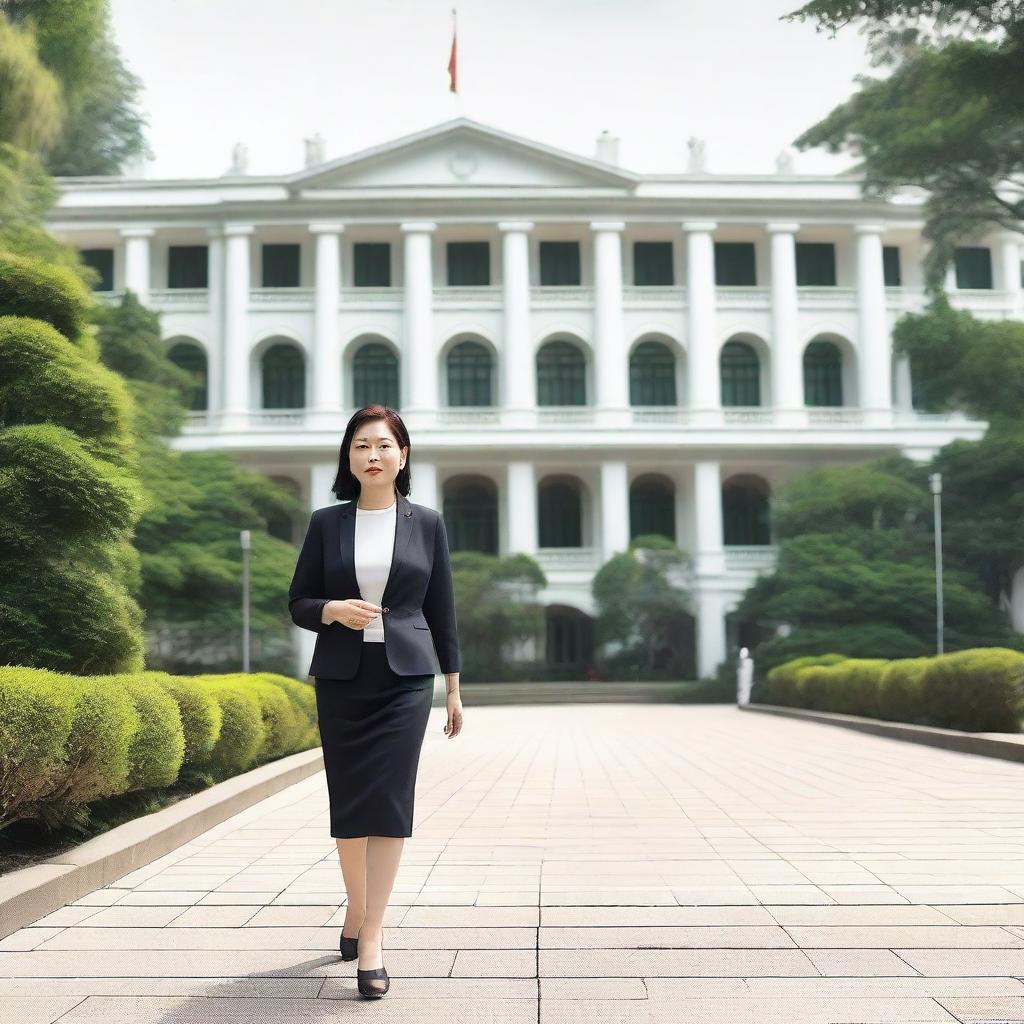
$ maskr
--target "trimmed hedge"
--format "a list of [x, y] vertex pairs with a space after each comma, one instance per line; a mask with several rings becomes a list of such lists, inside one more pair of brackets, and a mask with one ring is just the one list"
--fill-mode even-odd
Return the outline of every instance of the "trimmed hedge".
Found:
[[176, 784], [183, 768], [216, 782], [259, 764], [319, 745], [313, 685], [270, 673], [183, 677], [159, 672], [81, 677], [36, 668], [0, 666], [0, 830], [18, 820], [35, 819], [51, 827], [85, 822], [90, 802], [124, 793], [165, 788]]
[[767, 703], [971, 731], [1019, 732], [1024, 708], [1024, 653], [1008, 648], [992, 647], [957, 651], [939, 656], [891, 660], [848, 658], [839, 654], [799, 658], [773, 668], [766, 676], [766, 699]]

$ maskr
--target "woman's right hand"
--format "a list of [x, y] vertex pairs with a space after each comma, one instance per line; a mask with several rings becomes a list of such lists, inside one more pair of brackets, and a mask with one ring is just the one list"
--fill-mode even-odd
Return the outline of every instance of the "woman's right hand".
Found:
[[325, 616], [329, 616], [331, 621], [336, 621], [352, 629], [361, 630], [382, 612], [381, 606], [359, 599], [347, 599], [343, 600], [330, 600], [325, 607]]

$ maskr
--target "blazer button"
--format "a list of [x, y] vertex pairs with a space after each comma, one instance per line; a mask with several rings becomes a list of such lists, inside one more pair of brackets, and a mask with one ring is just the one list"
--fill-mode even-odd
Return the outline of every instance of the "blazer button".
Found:
[[383, 607], [383, 612], [385, 613], [389, 612], [389, 608], [387, 607]]

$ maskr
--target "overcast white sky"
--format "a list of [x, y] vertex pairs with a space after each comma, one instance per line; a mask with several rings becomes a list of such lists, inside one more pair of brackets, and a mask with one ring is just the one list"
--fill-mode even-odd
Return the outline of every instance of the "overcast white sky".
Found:
[[[234, 141], [247, 143], [251, 173], [284, 173], [303, 166], [303, 137], [321, 132], [329, 160], [462, 115], [588, 157], [604, 127], [620, 137], [620, 163], [636, 172], [684, 171], [688, 136], [705, 138], [708, 166], [712, 172], [769, 173], [779, 150], [851, 93], [855, 74], [868, 70], [863, 37], [850, 28], [833, 40], [810, 25], [778, 20], [800, 4], [793, 0], [458, 0], [459, 96], [450, 95], [446, 70], [451, 38], [451, 0], [112, 0], [113, 27], [126, 62], [145, 84], [142, 104], [150, 123], [149, 140], [155, 156], [146, 174], [151, 177], [215, 177], [227, 170]], [[852, 163], [848, 157], [809, 151], [796, 156], [797, 171], [837, 172]]]

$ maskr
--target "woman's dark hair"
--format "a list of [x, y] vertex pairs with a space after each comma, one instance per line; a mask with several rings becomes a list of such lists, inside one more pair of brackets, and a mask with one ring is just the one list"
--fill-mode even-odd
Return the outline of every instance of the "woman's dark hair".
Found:
[[408, 498], [411, 487], [410, 461], [411, 455], [411, 445], [408, 432], [398, 412], [390, 406], [375, 404], [358, 409], [350, 418], [340, 447], [338, 473], [331, 489], [339, 500], [357, 499], [361, 491], [361, 484], [351, 472], [349, 458], [349, 452], [356, 430], [369, 421], [381, 420], [385, 421], [396, 439], [400, 448], [408, 447], [409, 451], [403, 468], [398, 472], [395, 482], [396, 490]]

